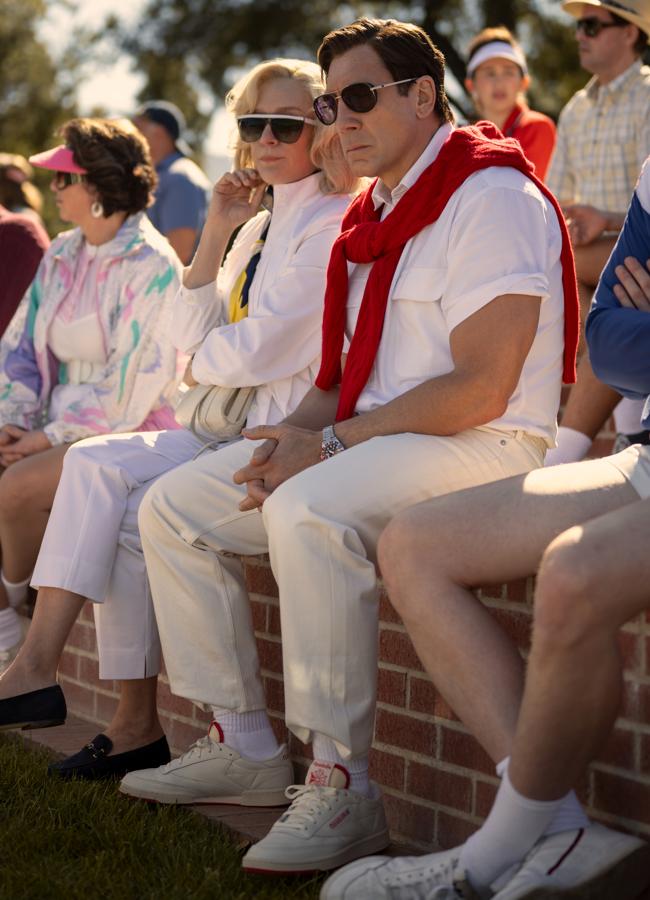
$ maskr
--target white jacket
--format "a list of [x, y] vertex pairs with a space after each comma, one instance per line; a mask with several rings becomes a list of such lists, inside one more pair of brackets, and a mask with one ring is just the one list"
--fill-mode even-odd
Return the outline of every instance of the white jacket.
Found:
[[178, 350], [195, 354], [191, 372], [198, 383], [240, 387], [258, 386], [247, 420], [247, 425], [275, 424], [293, 411], [313, 383], [320, 363], [322, 315], [327, 265], [332, 244], [339, 232], [341, 219], [350, 201], [349, 195], [323, 195], [319, 188], [319, 174], [314, 174], [298, 182], [274, 186], [274, 207], [270, 225], [257, 269], [250, 288], [247, 318], [228, 325], [228, 302], [232, 287], [250, 259], [255, 242], [268, 222], [269, 214], [263, 211], [243, 226], [215, 282], [193, 290], [180, 288], [173, 310], [172, 338]]

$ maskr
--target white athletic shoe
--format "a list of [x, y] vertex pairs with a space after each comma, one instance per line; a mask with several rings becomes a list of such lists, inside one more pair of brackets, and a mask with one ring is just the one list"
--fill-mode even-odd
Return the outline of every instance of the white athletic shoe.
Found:
[[369, 798], [348, 789], [349, 775], [343, 767], [335, 764], [314, 762], [309, 769], [306, 785], [294, 785], [287, 789], [287, 797], [292, 800], [291, 806], [274, 825], [267, 836], [248, 850], [242, 864], [245, 871], [272, 873], [306, 873], [333, 869], [360, 857], [377, 852], [389, 845], [389, 835], [380, 792], [376, 785], [370, 783], [373, 796]]
[[207, 735], [195, 742], [185, 754], [160, 767], [129, 772], [121, 781], [119, 791], [130, 796], [171, 804], [232, 804], [246, 806], [275, 806], [288, 804], [284, 793], [293, 780], [293, 768], [288, 756], [287, 748], [283, 745], [273, 757], [260, 761], [249, 760], [221, 742], [220, 728], [213, 722]]
[[564, 832], [541, 838], [529, 853], [516, 873], [494, 897], [494, 900], [539, 900], [545, 898], [565, 897], [586, 898], [590, 900], [635, 900], [650, 883], [650, 844], [638, 839], [593, 823], [588, 828]]
[[468, 883], [463, 872], [459, 867], [460, 846], [449, 850], [417, 857], [392, 857], [380, 856], [365, 858], [346, 866], [331, 876], [322, 887], [319, 900], [434, 900], [473, 900], [479, 896]]
[[9, 648], [4, 650], [0, 650], [0, 675], [6, 671], [17, 655], [25, 640], [26, 636], [31, 620], [24, 616], [20, 616], [21, 635], [16, 644]]

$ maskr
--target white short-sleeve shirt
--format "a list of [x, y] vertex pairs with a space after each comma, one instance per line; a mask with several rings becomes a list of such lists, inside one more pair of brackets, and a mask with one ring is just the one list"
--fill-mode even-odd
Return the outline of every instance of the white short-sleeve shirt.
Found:
[[[370, 377], [356, 404], [357, 413], [373, 410], [423, 382], [454, 370], [450, 347], [450, 334], [460, 323], [501, 294], [535, 295], [542, 298], [538, 329], [518, 383], [504, 414], [486, 425], [503, 430], [524, 430], [554, 445], [563, 365], [564, 306], [560, 257], [563, 240], [554, 207], [530, 180], [515, 169], [492, 167], [475, 173], [453, 194], [438, 220], [418, 233], [405, 246], [391, 285], [381, 341]], [[438, 130], [419, 159], [392, 193], [379, 182], [373, 194], [376, 206], [384, 203], [383, 219], [436, 156], [453, 127], [445, 125]], [[355, 327], [370, 265], [350, 263], [346, 337], [350, 340]], [[517, 299], [512, 300], [512, 315], [517, 315]]]

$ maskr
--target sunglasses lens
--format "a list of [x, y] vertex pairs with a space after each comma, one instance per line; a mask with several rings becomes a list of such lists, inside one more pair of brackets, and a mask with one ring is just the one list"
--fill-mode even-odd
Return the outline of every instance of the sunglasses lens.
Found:
[[70, 173], [62, 172], [55, 172], [54, 177], [54, 181], [56, 186], [58, 190], [63, 190], [74, 182]]
[[314, 111], [318, 119], [325, 125], [331, 125], [336, 121], [337, 113], [337, 100], [334, 94], [324, 94], [315, 99], [313, 105]]
[[364, 113], [373, 109], [377, 102], [377, 95], [370, 85], [363, 83], [357, 83], [345, 87], [341, 92], [341, 97], [347, 106], [354, 112]]
[[578, 20], [576, 26], [578, 30], [582, 30], [586, 37], [596, 37], [600, 32], [602, 27], [600, 21], [596, 18], [590, 17]]
[[263, 132], [267, 122], [263, 119], [243, 117], [238, 119], [238, 126], [239, 134], [242, 140], [247, 143], [251, 143], [259, 140]]
[[297, 120], [280, 118], [270, 119], [271, 129], [273, 134], [278, 141], [285, 143], [294, 143], [299, 139], [303, 130], [304, 122]]

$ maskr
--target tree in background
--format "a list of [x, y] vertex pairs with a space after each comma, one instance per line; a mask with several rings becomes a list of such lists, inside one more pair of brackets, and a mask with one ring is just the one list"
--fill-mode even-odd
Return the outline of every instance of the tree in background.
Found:
[[566, 100], [586, 79], [579, 66], [571, 20], [559, 12], [558, 0], [426, 0], [411, 3], [394, 0], [337, 3], [330, 0], [283, 0], [282, 4], [274, 0], [149, 0], [137, 26], [127, 33], [114, 17], [106, 24], [121, 48], [133, 57], [137, 69], [147, 78], [141, 98], [162, 97], [178, 103], [185, 110], [198, 147], [208, 122], [197, 110], [197, 86], [206, 86], [216, 99], [221, 99], [242, 68], [274, 55], [312, 58], [324, 34], [359, 15], [392, 16], [420, 24], [445, 54], [449, 71], [455, 78], [448, 87], [453, 104], [466, 116], [472, 108], [463, 86], [465, 47], [472, 35], [487, 25], [505, 24], [518, 34], [526, 49], [534, 79], [531, 101], [535, 107], [556, 117]]

